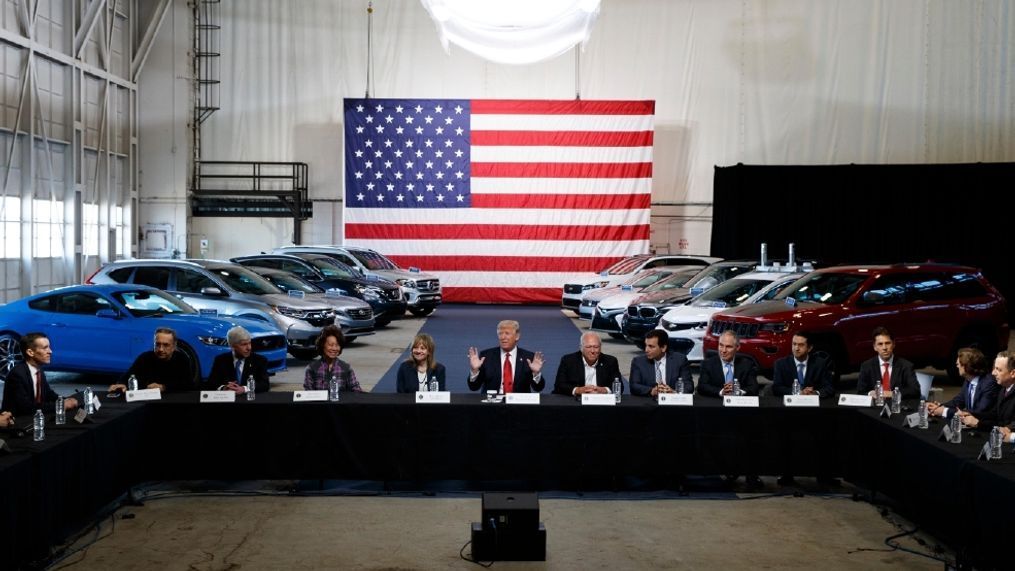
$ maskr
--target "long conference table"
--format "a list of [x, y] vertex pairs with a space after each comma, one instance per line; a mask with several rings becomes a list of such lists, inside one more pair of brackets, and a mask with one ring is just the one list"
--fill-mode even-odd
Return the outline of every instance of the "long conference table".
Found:
[[1015, 507], [1015, 456], [1007, 445], [1004, 460], [989, 463], [976, 460], [985, 436], [967, 430], [961, 445], [937, 441], [941, 425], [933, 422], [929, 430], [903, 428], [900, 414], [885, 420], [875, 409], [843, 407], [829, 401], [816, 408], [784, 407], [781, 399], [763, 397], [758, 408], [723, 407], [720, 400], [696, 396], [693, 407], [657, 405], [652, 399], [626, 396], [618, 406], [582, 406], [575, 398], [543, 394], [539, 405], [484, 404], [479, 394], [453, 394], [450, 404], [417, 404], [412, 394], [345, 394], [339, 402], [293, 402], [293, 392], [263, 393], [254, 401], [200, 404], [197, 392], [141, 403], [107, 400], [88, 423], [56, 426], [48, 418], [45, 442], [33, 442], [31, 437], [7, 438], [12, 453], [0, 456], [0, 558], [17, 566], [45, 559], [50, 546], [91, 522], [98, 512], [139, 483], [170, 480], [353, 479], [423, 483], [438, 480], [511, 483], [536, 489], [610, 487], [621, 490], [629, 479], [667, 481], [685, 474], [825, 475], [839, 477], [895, 501], [904, 514], [957, 551], [962, 561], [984, 567], [1010, 567], [1008, 550], [999, 535], [1006, 532]]

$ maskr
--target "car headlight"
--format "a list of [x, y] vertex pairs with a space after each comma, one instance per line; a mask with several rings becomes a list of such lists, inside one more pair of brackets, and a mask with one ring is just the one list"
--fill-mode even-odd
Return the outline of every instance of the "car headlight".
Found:
[[228, 346], [228, 342], [226, 338], [210, 336], [198, 336], [199, 341], [206, 345], [213, 346]]
[[663, 320], [659, 321], [663, 329], [670, 331], [675, 331], [679, 329], [678, 324], [674, 322]]
[[410, 289], [417, 289], [417, 285], [415, 279], [399, 279], [395, 281], [401, 286]]
[[280, 305], [275, 305], [270, 307], [283, 316], [294, 318], [301, 318], [304, 316], [304, 312], [298, 309], [286, 306]]
[[759, 330], [764, 331], [776, 333], [780, 333], [784, 332], [788, 330], [788, 322], [775, 322], [773, 323], [766, 323], [760, 326]]

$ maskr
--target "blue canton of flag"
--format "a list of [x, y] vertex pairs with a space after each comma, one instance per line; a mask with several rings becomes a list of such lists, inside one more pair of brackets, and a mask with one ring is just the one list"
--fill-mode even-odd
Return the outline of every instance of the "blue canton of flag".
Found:
[[344, 112], [345, 130], [345, 206], [351, 208], [466, 208], [471, 206], [470, 183], [470, 104], [469, 100], [346, 99]]

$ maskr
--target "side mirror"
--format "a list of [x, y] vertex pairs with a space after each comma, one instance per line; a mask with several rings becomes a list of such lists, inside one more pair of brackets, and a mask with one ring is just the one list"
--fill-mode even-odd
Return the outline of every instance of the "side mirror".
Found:
[[104, 308], [98, 310], [95, 315], [100, 318], [120, 319], [120, 314], [114, 309], [108, 308]]
[[199, 291], [203, 295], [217, 297], [225, 297], [226, 295], [220, 288], [216, 287], [204, 287]]
[[884, 291], [878, 290], [872, 290], [864, 293], [862, 297], [863, 301], [867, 303], [881, 303], [887, 300], [888, 298]]

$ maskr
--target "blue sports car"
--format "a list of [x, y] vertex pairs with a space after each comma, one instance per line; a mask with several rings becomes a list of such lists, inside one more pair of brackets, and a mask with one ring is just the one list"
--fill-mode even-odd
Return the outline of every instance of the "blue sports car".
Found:
[[139, 353], [152, 349], [154, 332], [159, 327], [169, 327], [176, 331], [178, 340], [177, 348], [190, 358], [194, 381], [209, 375], [214, 357], [229, 350], [225, 335], [232, 326], [241, 325], [250, 332], [254, 351], [267, 358], [270, 372], [286, 368], [286, 337], [272, 325], [262, 321], [204, 315], [182, 301], [160, 290], [146, 286], [117, 284], [70, 286], [24, 298], [0, 307], [0, 386], [16, 362], [22, 359], [19, 344], [20, 336], [30, 332], [44, 332], [49, 338], [54, 351], [49, 370], [107, 373], [125, 373]]

